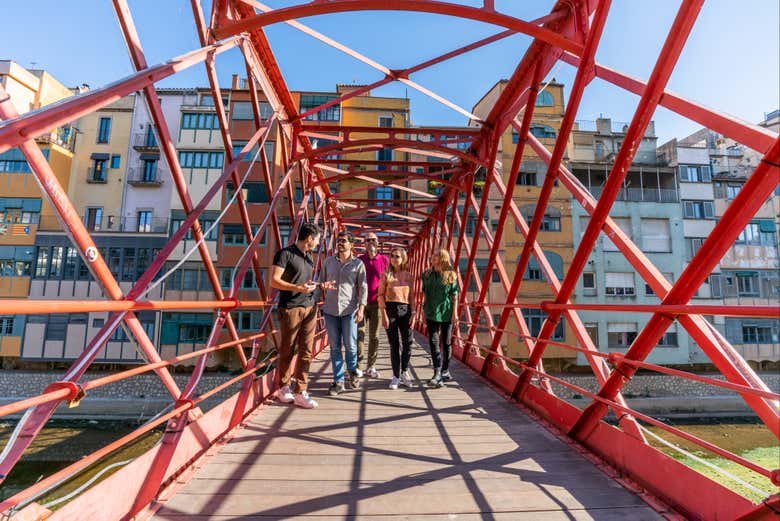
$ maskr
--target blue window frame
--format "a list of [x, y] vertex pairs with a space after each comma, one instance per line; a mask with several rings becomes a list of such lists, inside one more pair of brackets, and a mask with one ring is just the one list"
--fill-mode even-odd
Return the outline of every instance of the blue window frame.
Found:
[[111, 126], [111, 117], [101, 117], [99, 120], [98, 130], [97, 143], [109, 143], [110, 138]]
[[111, 158], [111, 168], [114, 169], [119, 169], [120, 167], [121, 160], [121, 156], [119, 155], [112, 155]]

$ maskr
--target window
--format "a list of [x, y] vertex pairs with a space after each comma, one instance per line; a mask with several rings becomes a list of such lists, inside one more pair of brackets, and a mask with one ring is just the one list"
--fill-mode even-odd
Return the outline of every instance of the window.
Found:
[[685, 237], [686, 249], [686, 260], [689, 261], [696, 255], [701, 248], [702, 245], [706, 239], [706, 237]]
[[605, 294], [609, 296], [631, 296], [635, 295], [634, 273], [627, 273], [607, 272], [605, 275]]
[[[547, 315], [544, 311], [537, 309], [522, 309], [522, 314], [527, 324], [531, 336], [537, 337], [541, 331], [542, 327]], [[550, 339], [554, 341], [560, 341], [565, 339], [565, 320], [561, 318], [554, 331]]]
[[583, 294], [586, 296], [597, 296], [596, 282], [596, 278], [595, 273], [591, 272], [584, 272], [582, 276], [583, 284]]
[[[555, 208], [548, 207], [540, 223], [540, 231], [549, 232], [557, 232], [561, 231], [561, 216], [560, 211]], [[529, 226], [531, 224], [535, 210], [535, 205], [523, 205], [520, 210]], [[516, 228], [517, 232], [520, 233], [520, 229], [517, 225]]]
[[[256, 155], [259, 162], [260, 158], [258, 154], [259, 150], [259, 147], [256, 143], [246, 154], [241, 161], [250, 162], [254, 160]], [[238, 157], [243, 149], [248, 143], [248, 141], [240, 140], [235, 140], [232, 142], [233, 148], [233, 156], [234, 158]]]
[[232, 120], [253, 120], [254, 118], [252, 106], [252, 103], [247, 101], [236, 101], [233, 103]]
[[[30, 198], [8, 198], [0, 197], [0, 223], [9, 223], [20, 224], [37, 223], [39, 220], [39, 215], [41, 208], [41, 200]], [[9, 230], [13, 236], [21, 233], [29, 234], [29, 229], [25, 230], [25, 227], [14, 227]]]
[[63, 280], [75, 280], [77, 271], [77, 267], [79, 260], [78, 253], [75, 247], [66, 248], [66, 253], [64, 257], [63, 274]]
[[739, 296], [759, 296], [758, 272], [736, 272], [736, 275], [738, 291]]
[[536, 124], [532, 124], [529, 129], [529, 132], [536, 137], [542, 139], [555, 139], [557, 134], [555, 130], [551, 127], [546, 125]]
[[599, 342], [598, 323], [585, 323], [584, 326], [586, 330], [592, 341], [597, 348], [599, 347]]
[[711, 182], [710, 166], [706, 165], [680, 165], [678, 168], [680, 181], [685, 182]]
[[[265, 203], [269, 202], [266, 187], [264, 183], [252, 182], [245, 182], [242, 187], [241, 191], [245, 201], [248, 203]], [[233, 197], [235, 190], [232, 183], [227, 183], [225, 191], [226, 195], [226, 200], [228, 201]]]
[[[244, 231], [243, 225], [239, 224], [225, 224], [223, 227], [223, 244], [232, 246], [239, 245], [246, 245], [250, 242], [246, 238]], [[266, 233], [264, 230], [264, 234], [261, 238], [259, 244], [266, 244]], [[257, 225], [252, 225], [253, 233], [257, 233], [259, 226]]]
[[678, 343], [677, 338], [677, 327], [675, 323], [672, 323], [659, 341], [657, 346], [664, 347], [677, 347]]
[[89, 172], [89, 181], [99, 183], [106, 183], [106, 160], [94, 159], [93, 161], [93, 165]]
[[182, 168], [222, 168], [224, 156], [223, 152], [207, 152], [185, 151], [179, 151], [179, 160]]
[[386, 186], [382, 186], [374, 189], [374, 196], [373, 198], [377, 200], [374, 205], [379, 207], [386, 206], [388, 207], [393, 206], [393, 188]]
[[[204, 234], [208, 231], [206, 236], [206, 240], [217, 240], [217, 227], [211, 228], [214, 223], [214, 221], [210, 219], [199, 219], [200, 226]], [[171, 219], [170, 232], [171, 236], [175, 234], [181, 226], [185, 220], [181, 218]], [[192, 230], [190, 229], [184, 237], [185, 240], [193, 240]]]
[[290, 218], [284, 217], [279, 218], [279, 222], [280, 238], [283, 246], [288, 244], [292, 230], [292, 224]]
[[389, 128], [393, 127], [393, 118], [392, 116], [384, 117], [386, 116], [381, 116], [379, 117], [378, 126], [381, 128]]
[[50, 340], [55, 341], [61, 341], [65, 340], [68, 321], [68, 315], [64, 314], [51, 314], [48, 318], [44, 339], [48, 341]]
[[607, 323], [608, 337], [608, 348], [628, 348], [637, 336], [637, 323]]
[[[19, 173], [26, 173], [31, 172], [30, 166], [22, 152], [18, 148], [14, 148], [5, 152], [0, 153], [0, 172]], [[42, 151], [47, 160], [49, 157], [49, 150], [47, 149]]]
[[46, 278], [47, 274], [48, 266], [48, 261], [49, 247], [38, 247], [38, 253], [36, 262], [35, 275], [36, 278]]
[[188, 324], [180, 324], [179, 329], [179, 341], [191, 343], [203, 343], [207, 341], [212, 328], [212, 325]]
[[119, 169], [120, 167], [121, 160], [121, 156], [119, 155], [112, 155], [111, 158], [111, 168], [114, 169]]
[[2, 315], [0, 318], [0, 336], [13, 335], [14, 317], [9, 315]]
[[260, 101], [260, 116], [262, 121], [266, 121], [273, 115], [273, 110], [269, 102], [264, 101]]
[[28, 277], [31, 275], [32, 263], [34, 250], [32, 246], [0, 246], [0, 276], [7, 277]]
[[[391, 148], [383, 148], [376, 152], [376, 161], [383, 161], [388, 162], [393, 160], [393, 152]], [[386, 170], [388, 165], [378, 165], [376, 170]]]
[[604, 142], [600, 141], [596, 141], [595, 144], [595, 154], [596, 158], [603, 158], [605, 154]]
[[770, 246], [776, 246], [776, 231], [774, 222], [770, 220], [760, 220], [749, 223], [736, 239], [735, 244]]
[[260, 327], [262, 319], [262, 312], [251, 311], [253, 312], [245, 311], [231, 313], [234, 323], [239, 331], [258, 331]]
[[102, 221], [102, 214], [103, 210], [102, 207], [88, 207], [85, 218], [85, 223], [88, 229], [92, 231], [98, 231], [101, 229]]
[[303, 199], [303, 195], [302, 188], [300, 185], [296, 185], [294, 191], [294, 202], [299, 203], [301, 203]]
[[97, 143], [102, 144], [109, 143], [110, 138], [111, 126], [111, 117], [100, 117], [99, 120], [98, 128]]
[[743, 343], [760, 344], [772, 342], [772, 328], [765, 325], [747, 325], [743, 324], [742, 329], [742, 339]]
[[157, 147], [156, 139], [153, 125], [149, 125], [146, 132], [145, 136], [144, 145], [146, 147], [152, 148], [153, 147]]
[[152, 231], [152, 211], [145, 210], [137, 212], [137, 232], [148, 233]]
[[[645, 295], [650, 296], [655, 295], [655, 294], [652, 288], [649, 284], [645, 283]], [[672, 273], [664, 272], [662, 274], [666, 280], [667, 280], [672, 283], [674, 282], [674, 274]]]
[[[300, 95], [300, 108], [299, 112], [302, 114], [333, 100], [337, 99], [337, 96], [329, 95]], [[340, 105], [338, 103], [323, 109], [317, 112], [306, 116], [304, 120], [336, 121], [340, 121]]]
[[536, 101], [535, 106], [541, 107], [550, 106], [554, 106], [554, 100], [553, 96], [550, 92], [546, 91], [542, 91], [538, 93]]
[[522, 186], [537, 186], [537, 172], [524, 172], [520, 171], [517, 178], [516, 184]]
[[641, 221], [641, 231], [642, 249], [646, 252], [663, 252], [667, 253], [672, 251], [670, 231], [670, 224], [668, 219], [643, 219]]
[[[617, 224], [621, 231], [629, 237], [627, 238], [632, 238], [632, 234], [631, 217], [613, 217], [613, 221]], [[605, 235], [603, 238], [602, 247], [603, 251], [619, 251], [618, 247]], [[586, 230], [590, 217], [581, 217], [581, 236]]]
[[63, 255], [63, 247], [52, 247], [49, 277], [51, 279], [56, 279], [60, 278], [61, 274]]
[[156, 172], [157, 160], [143, 160], [143, 182], [156, 182]]
[[202, 129], [211, 130], [219, 128], [219, 122], [216, 113], [198, 113], [196, 112], [192, 113], [186, 112], [182, 114], [182, 123], [181, 128], [185, 130], [193, 130]]
[[714, 218], [714, 207], [712, 201], [682, 201], [683, 205], [683, 214], [685, 218], [698, 219], [707, 219]]

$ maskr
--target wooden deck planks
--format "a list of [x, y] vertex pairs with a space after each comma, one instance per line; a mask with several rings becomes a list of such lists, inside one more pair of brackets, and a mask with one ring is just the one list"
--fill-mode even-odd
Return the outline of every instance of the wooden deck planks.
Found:
[[593, 465], [484, 384], [479, 378], [456, 362], [452, 364], [456, 380], [439, 389], [428, 389], [423, 382], [431, 375], [427, 354], [418, 348], [411, 363], [418, 385], [410, 389], [389, 390], [387, 386], [391, 374], [388, 355], [380, 359], [381, 380], [366, 380], [362, 387], [335, 398], [326, 396], [331, 376], [327, 353], [314, 363], [310, 393], [321, 403], [317, 410], [304, 410], [271, 402], [158, 511], [155, 519], [234, 520], [305, 519], [309, 521], [361, 520], [382, 521], [421, 520], [473, 521], [478, 519], [543, 521], [563, 519], [654, 520], [662, 518], [637, 497], [603, 474]]

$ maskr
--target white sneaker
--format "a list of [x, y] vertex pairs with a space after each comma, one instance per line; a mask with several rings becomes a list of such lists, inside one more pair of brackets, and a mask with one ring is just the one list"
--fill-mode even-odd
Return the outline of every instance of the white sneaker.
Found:
[[355, 374], [357, 378], [362, 378], [364, 375], [363, 371], [361, 369], [357, 368], [355, 371]]
[[399, 386], [399, 378], [395, 377], [393, 377], [389, 386], [389, 388], [393, 390], [397, 390]]
[[278, 390], [276, 394], [278, 399], [283, 403], [291, 403], [296, 399], [290, 388], [288, 385], [282, 387]]
[[317, 407], [318, 403], [310, 397], [306, 391], [302, 391], [294, 396], [294, 401], [297, 406], [307, 409], [312, 409]]
[[366, 372], [367, 376], [373, 378], [379, 378], [380, 374], [373, 366], [367, 369]]
[[401, 385], [403, 385], [407, 387], [412, 387], [412, 379], [407, 370], [406, 372], [402, 373], [400, 381]]

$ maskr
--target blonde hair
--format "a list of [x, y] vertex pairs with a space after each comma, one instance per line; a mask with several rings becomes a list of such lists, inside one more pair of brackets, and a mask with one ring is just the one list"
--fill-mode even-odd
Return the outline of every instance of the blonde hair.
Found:
[[457, 280], [457, 274], [453, 268], [450, 256], [446, 249], [441, 249], [436, 252], [438, 259], [438, 270], [435, 266], [432, 268], [440, 273], [445, 284], [454, 284]]
[[[400, 252], [402, 260], [399, 268], [399, 272], [407, 271], [408, 257], [407, 253], [404, 248], [398, 247], [394, 247], [389, 251], [391, 256], [394, 252]], [[385, 271], [385, 275], [388, 282], [395, 279], [395, 272], [392, 263], [388, 263], [388, 267]]]

